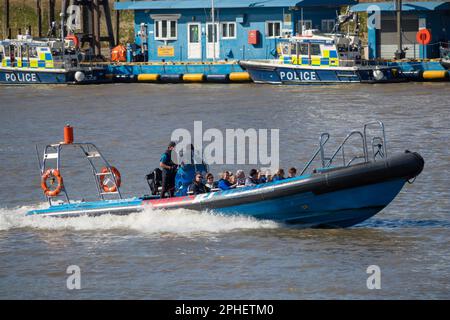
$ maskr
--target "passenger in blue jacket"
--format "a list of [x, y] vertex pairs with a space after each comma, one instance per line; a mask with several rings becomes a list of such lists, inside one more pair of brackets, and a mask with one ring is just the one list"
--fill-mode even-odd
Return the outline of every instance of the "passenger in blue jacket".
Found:
[[273, 177], [272, 180], [273, 181], [277, 181], [285, 179], [284, 174], [285, 176], [284, 170], [280, 168]]
[[225, 171], [222, 173], [222, 177], [218, 182], [218, 188], [222, 190], [228, 190], [236, 187], [236, 185], [231, 184], [230, 180], [229, 182], [230, 176], [230, 175], [229, 171]]

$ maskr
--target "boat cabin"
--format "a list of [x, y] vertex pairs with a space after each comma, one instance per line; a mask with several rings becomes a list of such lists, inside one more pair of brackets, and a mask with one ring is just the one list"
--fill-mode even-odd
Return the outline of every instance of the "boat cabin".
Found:
[[53, 54], [51, 50], [45, 42], [38, 41], [34, 41], [26, 36], [20, 37], [16, 40], [8, 40], [0, 41], [0, 51], [1, 67], [28, 68], [37, 68], [54, 69], [54, 63]]
[[30, 35], [18, 35], [17, 39], [0, 41], [0, 66], [3, 68], [20, 68], [43, 69], [49, 69], [62, 68], [65, 60], [65, 66], [77, 66], [79, 61], [78, 54], [76, 47], [72, 40], [65, 39], [64, 44], [64, 55], [62, 54], [63, 44], [59, 39], [34, 40]]
[[281, 63], [320, 67], [333, 67], [353, 65], [361, 59], [359, 40], [357, 37], [338, 34], [321, 34], [316, 30], [307, 30], [300, 36], [290, 37], [279, 43], [277, 50], [279, 54]]

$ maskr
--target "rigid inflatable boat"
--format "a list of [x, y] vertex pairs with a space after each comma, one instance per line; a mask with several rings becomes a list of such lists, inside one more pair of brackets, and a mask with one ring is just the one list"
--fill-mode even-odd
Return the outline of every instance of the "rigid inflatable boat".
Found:
[[[187, 195], [161, 199], [156, 195], [123, 199], [120, 190], [120, 172], [106, 161], [98, 150], [96, 146], [90, 143], [76, 143], [72, 141], [46, 146], [41, 164], [42, 186], [50, 208], [28, 211], [28, 215], [67, 217], [84, 215], [123, 214], [141, 211], [147, 208], [156, 209], [176, 209], [180, 208], [221, 214], [250, 216], [259, 219], [267, 219], [286, 224], [308, 227], [348, 227], [364, 221], [382, 210], [398, 195], [405, 183], [420, 175], [424, 165], [424, 160], [418, 153], [406, 151], [392, 156], [387, 156], [385, 133], [383, 122], [376, 121], [364, 125], [363, 131], [354, 130], [349, 134], [330, 157], [325, 157], [325, 146], [330, 137], [328, 133], [320, 135], [319, 146], [298, 177], [223, 191], [218, 191], [197, 195]], [[100, 200], [92, 202], [74, 202], [70, 200], [64, 186], [59, 169], [61, 151], [69, 146], [80, 148], [91, 164], [96, 181]], [[361, 145], [361, 154], [350, 156], [345, 147], [355, 138]], [[50, 189], [46, 181], [51, 175], [58, 180], [56, 188]], [[103, 169], [97, 169], [93, 159], [101, 160], [104, 164]], [[56, 160], [56, 168], [48, 168], [49, 159]], [[370, 138], [368, 134], [370, 127], [379, 133]], [[57, 197], [63, 197], [64, 201], [55, 202]], [[107, 196], [116, 196], [116, 199], [106, 199]], [[318, 167], [312, 165], [319, 161]]]

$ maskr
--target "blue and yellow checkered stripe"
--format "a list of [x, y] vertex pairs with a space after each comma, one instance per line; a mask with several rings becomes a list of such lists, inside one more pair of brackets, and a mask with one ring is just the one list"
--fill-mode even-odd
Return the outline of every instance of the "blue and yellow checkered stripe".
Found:
[[336, 50], [324, 50], [322, 56], [312, 56], [311, 61], [307, 57], [295, 56], [296, 55], [290, 56], [284, 56], [280, 57], [281, 62], [285, 64], [305, 65], [306, 66], [312, 65], [313, 66], [339, 66], [339, 62], [338, 55]]
[[29, 59], [23, 59], [19, 58], [15, 59], [15, 60], [12, 66], [10, 58], [4, 58], [1, 63], [2, 67], [7, 67], [30, 68], [54, 68], [54, 64], [52, 56], [50, 53], [40, 53], [38, 59], [34, 58]]

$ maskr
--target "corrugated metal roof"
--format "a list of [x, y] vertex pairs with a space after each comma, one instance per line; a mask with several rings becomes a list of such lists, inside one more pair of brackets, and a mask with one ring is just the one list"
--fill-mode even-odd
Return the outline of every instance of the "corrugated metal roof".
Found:
[[[290, 7], [298, 5], [303, 6], [334, 6], [355, 4], [357, 0], [215, 0], [214, 4], [215, 8], [248, 8], [271, 7]], [[180, 9], [211, 8], [211, 0], [161, 0], [157, 1], [137, 1], [115, 2], [114, 6], [116, 10], [134, 10], [157, 9]]]
[[[440, 1], [420, 1], [416, 2], [402, 2], [402, 11], [423, 11], [444, 10], [450, 10], [450, 2]], [[374, 5], [379, 7], [381, 11], [395, 11], [396, 9], [394, 1], [388, 2], [364, 3], [357, 4], [351, 7], [352, 12], [363, 12], [367, 11], [368, 7]]]

